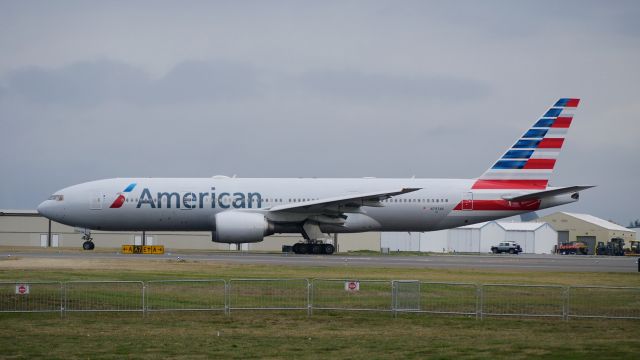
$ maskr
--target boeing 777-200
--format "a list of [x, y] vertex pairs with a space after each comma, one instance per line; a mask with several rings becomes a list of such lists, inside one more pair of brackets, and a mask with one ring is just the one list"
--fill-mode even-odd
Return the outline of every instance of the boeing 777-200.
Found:
[[59, 190], [37, 207], [39, 213], [52, 220], [82, 229], [85, 249], [94, 249], [90, 230], [135, 231], [211, 231], [213, 242], [232, 243], [262, 242], [265, 237], [277, 233], [300, 233], [306, 241], [293, 245], [294, 253], [332, 254], [336, 248], [327, 240], [330, 233], [350, 233], [374, 231], [389, 231], [418, 232], [445, 229], [502, 218], [578, 201], [580, 191], [592, 186], [550, 187], [549, 180], [573, 118], [571, 111], [578, 107], [579, 99], [561, 98], [549, 109], [480, 177], [469, 179], [295, 178], [232, 178], [221, 176], [209, 178], [121, 178], [92, 181]]

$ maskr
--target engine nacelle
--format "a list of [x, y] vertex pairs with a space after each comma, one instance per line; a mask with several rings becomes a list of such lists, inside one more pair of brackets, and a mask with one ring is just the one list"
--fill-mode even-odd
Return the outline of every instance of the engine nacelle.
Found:
[[226, 211], [215, 215], [215, 230], [213, 233], [213, 241], [223, 243], [250, 243], [263, 241], [264, 236], [273, 234], [273, 225], [267, 220], [263, 214], [234, 211]]

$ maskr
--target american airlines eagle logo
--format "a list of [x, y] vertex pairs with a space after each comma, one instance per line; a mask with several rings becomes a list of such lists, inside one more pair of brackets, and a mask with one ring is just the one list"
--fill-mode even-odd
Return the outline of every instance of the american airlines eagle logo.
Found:
[[110, 208], [121, 208], [124, 203], [126, 198], [125, 197], [124, 193], [128, 193], [132, 191], [135, 187], [137, 183], [132, 183], [126, 187], [123, 192], [119, 193], [117, 197], [111, 205]]

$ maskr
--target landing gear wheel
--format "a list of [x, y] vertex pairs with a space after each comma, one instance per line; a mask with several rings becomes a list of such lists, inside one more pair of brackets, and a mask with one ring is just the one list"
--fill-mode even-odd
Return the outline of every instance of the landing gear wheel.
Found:
[[292, 249], [295, 254], [299, 254], [301, 253], [300, 250], [300, 243], [297, 243], [293, 245]]
[[323, 249], [323, 253], [329, 255], [333, 254], [335, 251], [335, 247], [331, 244], [324, 244]]
[[94, 243], [91, 241], [85, 241], [82, 246], [84, 250], [93, 250], [95, 247]]
[[311, 250], [310, 253], [315, 254], [319, 254], [323, 252], [323, 246], [320, 244], [312, 244], [310, 250]]
[[298, 243], [299, 247], [298, 247], [300, 252], [298, 253], [301, 254], [307, 254], [309, 251], [309, 247], [308, 245], [303, 243]]

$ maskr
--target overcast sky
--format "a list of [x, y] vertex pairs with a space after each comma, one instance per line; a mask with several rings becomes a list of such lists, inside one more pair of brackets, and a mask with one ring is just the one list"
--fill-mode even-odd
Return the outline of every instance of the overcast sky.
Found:
[[558, 97], [578, 97], [582, 100], [550, 184], [555, 185], [598, 184], [597, 188], [584, 192], [580, 201], [557, 209], [591, 214], [626, 225], [640, 216], [640, 1], [526, 1], [0, 1], [0, 209], [33, 209], [54, 191], [73, 184], [109, 177], [207, 177], [218, 174], [246, 177], [412, 177], [465, 178], [480, 176]]

